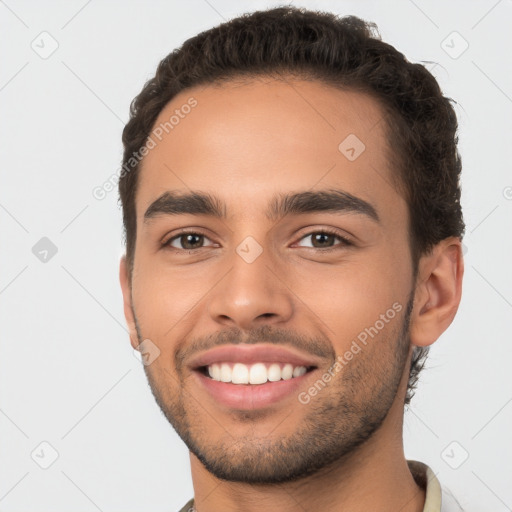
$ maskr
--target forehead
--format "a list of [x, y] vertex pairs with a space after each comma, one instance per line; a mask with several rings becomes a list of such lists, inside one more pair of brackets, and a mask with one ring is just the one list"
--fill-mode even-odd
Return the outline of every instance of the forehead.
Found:
[[139, 219], [151, 202], [168, 190], [186, 192], [193, 189], [211, 192], [236, 209], [247, 213], [264, 208], [264, 200], [278, 192], [330, 187], [341, 188], [369, 200], [376, 199], [376, 195], [392, 200], [398, 194], [391, 185], [389, 155], [382, 108], [377, 101], [368, 95], [356, 92], [339, 90], [316, 81], [293, 80], [281, 81], [260, 78], [249, 82], [234, 82], [196, 87], [184, 90], [170, 101], [158, 116], [150, 136], [153, 140], [152, 148], [142, 161], [137, 197], [137, 214]]

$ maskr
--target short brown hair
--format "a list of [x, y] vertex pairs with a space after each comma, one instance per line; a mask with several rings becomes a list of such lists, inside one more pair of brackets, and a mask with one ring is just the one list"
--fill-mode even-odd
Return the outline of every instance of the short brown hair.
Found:
[[[462, 238], [465, 229], [460, 202], [460, 184], [461, 160], [457, 148], [457, 119], [450, 98], [444, 97], [435, 78], [423, 65], [409, 62], [404, 55], [381, 39], [376, 25], [354, 16], [339, 17], [334, 14], [287, 6], [245, 14], [190, 38], [160, 62], [154, 77], [147, 81], [139, 95], [131, 103], [130, 118], [123, 131], [122, 139], [124, 146], [123, 169], [127, 168], [128, 161], [147, 141], [159, 114], [170, 100], [183, 90], [197, 85], [262, 76], [281, 78], [284, 74], [322, 82], [340, 89], [366, 93], [376, 99], [384, 110], [388, 147], [388, 160], [394, 163], [393, 184], [403, 193], [408, 205], [411, 254], [415, 276], [419, 258], [440, 241], [451, 236]], [[131, 273], [135, 251], [136, 231], [135, 199], [140, 165], [136, 164], [119, 178], [119, 192], [123, 210], [127, 262]], [[409, 383], [405, 403], [409, 404], [420, 371], [425, 363], [429, 348], [415, 347], [411, 363]]]

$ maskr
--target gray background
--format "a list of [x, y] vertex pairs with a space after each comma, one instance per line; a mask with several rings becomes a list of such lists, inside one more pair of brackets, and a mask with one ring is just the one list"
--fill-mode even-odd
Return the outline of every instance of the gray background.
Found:
[[[122, 253], [121, 218], [115, 190], [99, 201], [91, 193], [118, 171], [122, 154], [121, 131], [128, 117], [128, 104], [154, 72], [158, 61], [189, 37], [240, 13], [279, 4], [261, 1], [193, 0], [186, 2], [99, 1], [37, 2], [0, 1], [0, 54], [1, 156], [0, 218], [2, 230], [0, 261], [1, 346], [0, 371], [0, 511], [177, 511], [193, 494], [187, 450], [155, 404], [139, 361], [134, 357], [125, 327], [117, 266]], [[463, 202], [466, 224], [466, 270], [462, 303], [454, 323], [433, 347], [428, 364], [404, 427], [406, 457], [426, 462], [469, 512], [489, 510], [503, 512], [512, 508], [510, 423], [512, 412], [510, 317], [512, 305], [511, 247], [512, 217], [511, 129], [512, 109], [512, 76], [510, 72], [512, 1], [404, 1], [300, 1], [292, 4], [359, 16], [377, 23], [383, 38], [415, 62], [428, 61], [446, 96], [456, 99], [460, 128], [460, 150], [463, 160]], [[46, 469], [40, 467], [51, 463], [54, 449], [59, 457]]]

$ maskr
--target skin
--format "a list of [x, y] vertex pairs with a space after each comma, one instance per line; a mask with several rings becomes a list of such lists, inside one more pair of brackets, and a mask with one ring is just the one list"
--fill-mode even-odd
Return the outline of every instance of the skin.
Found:
[[[407, 202], [391, 184], [391, 169], [380, 106], [374, 99], [359, 93], [338, 90], [314, 81], [255, 79], [250, 82], [191, 88], [179, 94], [163, 109], [155, 125], [165, 121], [193, 95], [199, 104], [144, 158], [136, 197], [137, 231], [133, 272], [131, 276], [124, 256], [120, 262], [120, 278], [132, 347], [149, 338], [160, 349], [160, 356], [144, 368], [158, 404], [189, 449], [197, 512], [321, 510], [369, 510], [415, 512], [422, 511], [426, 493], [415, 484], [404, 457], [402, 433], [404, 405], [412, 347], [432, 345], [452, 322], [460, 302], [463, 271], [461, 244], [457, 238], [445, 239], [419, 261], [417, 277], [413, 273], [408, 234]], [[336, 357], [345, 353], [359, 333], [376, 322], [395, 302], [403, 308], [306, 406], [294, 394], [269, 407], [254, 411], [240, 411], [221, 406], [198, 384], [196, 376], [187, 366], [187, 360], [204, 348], [237, 341], [289, 345], [319, 360], [318, 378], [331, 367]], [[319, 212], [268, 219], [264, 213], [273, 194], [331, 188], [341, 189], [372, 204], [381, 218], [378, 224], [363, 214]], [[194, 215], [160, 215], [144, 223], [144, 212], [154, 200], [167, 190], [184, 192], [198, 190], [216, 195], [226, 203], [228, 217], [224, 220]], [[187, 239], [174, 239], [175, 252], [163, 246], [182, 227], [206, 236], [195, 251], [185, 251]], [[357, 160], [349, 161], [337, 147], [352, 132], [367, 146]], [[248, 235], [256, 239], [264, 252], [249, 264], [235, 250]], [[313, 235], [325, 228], [335, 229], [354, 243], [348, 246], [335, 237], [315, 246]], [[328, 246], [338, 247], [330, 252], [321, 252]]]

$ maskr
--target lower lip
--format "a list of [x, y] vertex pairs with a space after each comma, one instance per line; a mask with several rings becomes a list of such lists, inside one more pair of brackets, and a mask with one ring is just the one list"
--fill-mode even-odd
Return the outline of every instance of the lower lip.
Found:
[[298, 396], [299, 389], [305, 389], [305, 382], [315, 370], [312, 370], [299, 377], [256, 385], [244, 384], [235, 384], [218, 381], [208, 377], [199, 371], [194, 372], [200, 383], [210, 394], [219, 403], [229, 408], [244, 410], [253, 410], [269, 406], [292, 395]]

